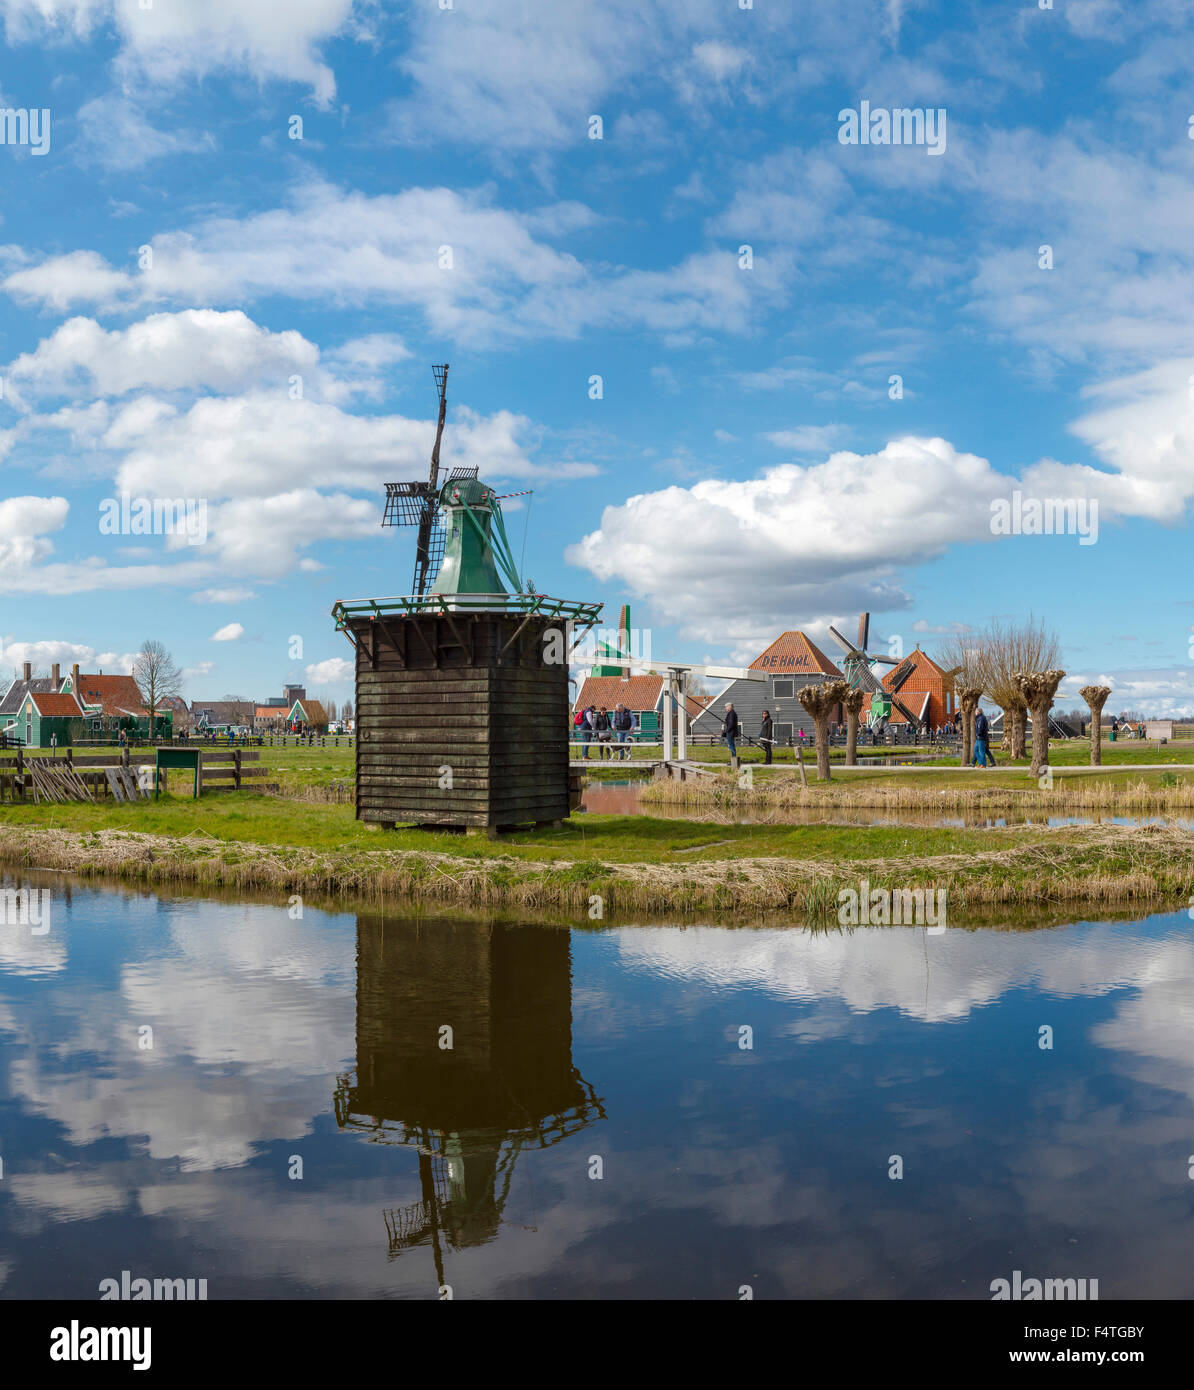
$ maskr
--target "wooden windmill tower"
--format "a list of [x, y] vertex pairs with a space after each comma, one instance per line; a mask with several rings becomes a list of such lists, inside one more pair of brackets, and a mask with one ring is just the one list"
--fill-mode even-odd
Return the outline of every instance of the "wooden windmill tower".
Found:
[[[870, 614], [865, 612], [860, 615], [857, 644], [851, 643], [831, 624], [828, 630], [845, 654], [839, 663], [851, 687], [867, 692], [872, 696], [867, 725], [873, 726], [889, 718], [893, 706], [900, 711], [913, 729], [919, 726], [919, 718], [895, 696], [913, 673], [916, 663], [910, 658], [900, 659], [867, 651]], [[875, 662], [899, 668], [890, 684], [886, 685], [877, 678], [872, 668]]]
[[569, 815], [568, 725], [570, 652], [600, 616], [600, 603], [554, 599], [521, 580], [506, 532], [498, 493], [479, 478], [477, 468], [453, 469], [441, 480], [440, 452], [446, 413], [447, 363], [433, 368], [440, 402], [429, 479], [387, 485], [383, 525], [415, 529], [413, 592], [396, 596], [337, 601], [331, 612], [355, 651], [357, 731], [356, 807], [358, 819], [388, 828], [399, 823], [459, 827], [490, 834], [521, 824], [555, 824]]

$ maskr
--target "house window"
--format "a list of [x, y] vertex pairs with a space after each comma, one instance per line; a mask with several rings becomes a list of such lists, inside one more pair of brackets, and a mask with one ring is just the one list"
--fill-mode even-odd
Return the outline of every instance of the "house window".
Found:
[[785, 723], [777, 723], [775, 726], [775, 732], [776, 742], [780, 745], [786, 746], [791, 744], [793, 736], [794, 725], [790, 722]]
[[791, 679], [777, 679], [773, 679], [773, 696], [778, 699], [781, 698], [793, 698], [794, 694], [794, 681]]

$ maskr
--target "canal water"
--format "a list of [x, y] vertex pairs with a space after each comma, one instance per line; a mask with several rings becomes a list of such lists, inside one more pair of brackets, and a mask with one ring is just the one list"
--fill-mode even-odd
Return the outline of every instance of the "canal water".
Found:
[[47, 879], [36, 920], [0, 927], [0, 1297], [95, 1298], [105, 1278], [206, 1279], [208, 1298], [316, 1297], [523, 1298], [790, 1297], [987, 1299], [998, 1278], [1097, 1278], [1100, 1297], [1194, 1298], [1194, 925], [1186, 912], [1033, 930], [854, 929], [851, 933], [657, 926], [574, 930], [402, 918], [100, 888]]

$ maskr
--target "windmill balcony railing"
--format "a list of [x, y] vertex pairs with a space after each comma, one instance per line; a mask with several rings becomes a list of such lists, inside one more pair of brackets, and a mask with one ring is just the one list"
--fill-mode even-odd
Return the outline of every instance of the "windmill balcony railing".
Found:
[[563, 619], [574, 625], [574, 631], [586, 630], [598, 621], [603, 605], [599, 603], [559, 599], [542, 593], [490, 594], [431, 594], [421, 596], [411, 595], [336, 601], [331, 612], [339, 630], [343, 630], [355, 619], [382, 618], [388, 616], [433, 616], [443, 613], [455, 615], [471, 612], [538, 616]]

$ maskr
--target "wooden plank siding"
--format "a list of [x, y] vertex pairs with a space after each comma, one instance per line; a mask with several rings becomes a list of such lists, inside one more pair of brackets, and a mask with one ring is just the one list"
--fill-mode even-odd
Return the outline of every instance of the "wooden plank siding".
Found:
[[[810, 684], [818, 684], [833, 677], [821, 673], [811, 674], [777, 672], [764, 682], [741, 680], [732, 681], [712, 702], [707, 710], [689, 723], [693, 732], [702, 735], [719, 735], [727, 702], [735, 704], [743, 735], [758, 738], [763, 709], [770, 711], [776, 730], [775, 738], [786, 743], [789, 732], [794, 737], [798, 729], [804, 729], [806, 741], [812, 738], [814, 730], [813, 720], [797, 699], [799, 690]], [[791, 696], [777, 696], [774, 691], [777, 683], [790, 682], [792, 691]], [[839, 714], [834, 723], [845, 717]]]
[[[545, 662], [545, 633], [561, 629], [558, 620], [497, 612], [352, 620], [349, 630], [357, 650], [355, 692], [357, 745], [356, 813], [359, 820], [386, 825], [403, 823], [484, 828], [561, 820], [569, 814], [569, 690], [567, 661]], [[440, 785], [449, 769], [451, 787]]]

